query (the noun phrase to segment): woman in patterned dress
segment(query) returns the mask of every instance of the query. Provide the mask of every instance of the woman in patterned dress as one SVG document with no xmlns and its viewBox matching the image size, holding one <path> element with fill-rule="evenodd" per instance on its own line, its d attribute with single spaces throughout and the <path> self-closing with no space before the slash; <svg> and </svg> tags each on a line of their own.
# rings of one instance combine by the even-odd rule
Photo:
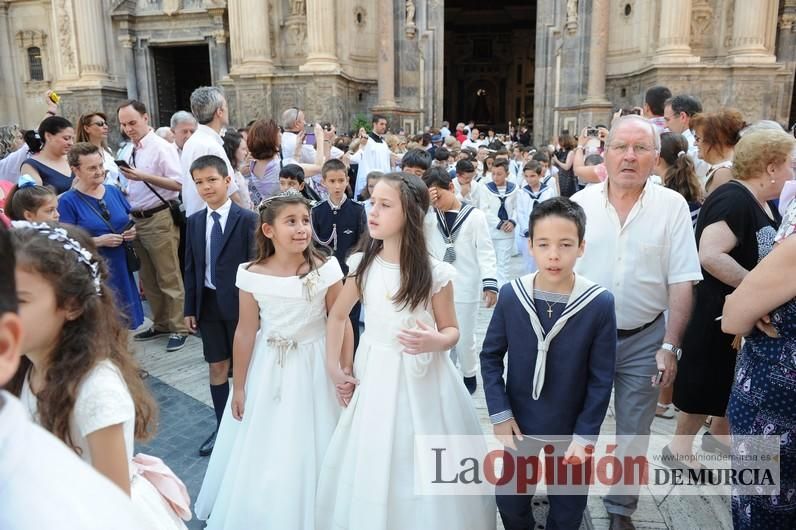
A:
<svg viewBox="0 0 796 530">
<path fill-rule="evenodd" d="M 737 369 L 728 407 L 728 416 L 733 437 L 733 456 L 743 451 L 741 437 L 747 435 L 779 437 L 780 453 L 780 494 L 749 495 L 750 491 L 734 491 L 732 499 L 733 522 L 736 529 L 796 528 L 796 280 L 796 211 L 796 201 L 792 201 L 768 256 L 746 276 L 735 292 L 728 297 L 723 312 L 722 327 L 725 332 L 746 335 L 746 340 L 737 362 Z"/>
</svg>

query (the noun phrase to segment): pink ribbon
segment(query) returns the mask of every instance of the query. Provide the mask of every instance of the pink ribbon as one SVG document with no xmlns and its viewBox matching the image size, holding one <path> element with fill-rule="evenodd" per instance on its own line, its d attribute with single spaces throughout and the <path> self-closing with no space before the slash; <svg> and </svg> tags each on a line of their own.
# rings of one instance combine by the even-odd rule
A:
<svg viewBox="0 0 796 530">
<path fill-rule="evenodd" d="M 191 520 L 190 499 L 186 486 L 161 459 L 150 455 L 139 453 L 133 457 L 132 461 L 138 474 L 151 483 L 178 516 L 185 521 Z"/>
</svg>

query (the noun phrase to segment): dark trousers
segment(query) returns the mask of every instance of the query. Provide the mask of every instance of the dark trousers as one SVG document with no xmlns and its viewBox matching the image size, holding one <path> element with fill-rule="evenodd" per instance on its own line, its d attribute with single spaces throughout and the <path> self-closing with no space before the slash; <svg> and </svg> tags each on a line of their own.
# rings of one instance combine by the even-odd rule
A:
<svg viewBox="0 0 796 530">
<path fill-rule="evenodd" d="M 516 494 L 511 481 L 510 486 L 502 489 L 499 485 L 496 489 L 496 502 L 505 530 L 530 530 L 536 526 L 533 514 L 533 501 L 535 489 L 529 485 L 527 494 Z M 548 487 L 549 514 L 544 527 L 548 530 L 576 530 L 580 527 L 587 502 L 588 486 L 577 487 L 577 491 L 583 494 L 554 495 L 555 488 Z M 511 454 L 519 454 L 526 457 L 539 454 L 546 443 L 538 440 L 532 440 L 527 437 L 521 442 L 517 442 L 518 452 L 507 449 Z M 566 443 L 556 443 L 556 450 L 555 454 L 563 456 L 569 444 L 568 440 Z"/>
<path fill-rule="evenodd" d="M 222 314 L 217 302 L 217 294 L 215 290 L 204 287 L 201 313 L 198 317 L 198 324 L 202 340 L 205 360 L 210 364 L 232 359 L 232 353 L 235 330 L 237 325 L 237 320 L 227 320 L 226 316 Z"/>
</svg>

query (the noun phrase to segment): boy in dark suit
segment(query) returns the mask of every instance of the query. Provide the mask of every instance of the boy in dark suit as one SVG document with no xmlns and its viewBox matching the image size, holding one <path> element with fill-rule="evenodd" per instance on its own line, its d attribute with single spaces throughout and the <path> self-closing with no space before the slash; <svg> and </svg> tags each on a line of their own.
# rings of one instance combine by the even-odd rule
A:
<svg viewBox="0 0 796 530">
<path fill-rule="evenodd" d="M 367 222 L 364 205 L 347 198 L 345 191 L 348 185 L 348 179 L 345 165 L 338 159 L 329 159 L 323 165 L 321 171 L 322 183 L 329 193 L 328 199 L 315 205 L 311 210 L 312 230 L 314 241 L 330 248 L 338 261 L 345 277 L 349 273 L 346 261 L 351 249 L 355 247 L 366 228 Z M 358 302 L 351 311 L 350 316 L 354 333 L 355 350 L 358 345 L 359 335 L 359 321 L 360 305 Z"/>
<path fill-rule="evenodd" d="M 186 230 L 185 275 L 185 306 L 184 311 L 186 326 L 193 332 L 200 328 L 205 359 L 209 364 L 209 379 L 211 396 L 218 424 L 220 423 L 229 394 L 228 374 L 231 366 L 233 341 L 238 319 L 238 290 L 235 284 L 238 266 L 254 258 L 254 234 L 260 225 L 257 213 L 243 209 L 228 199 L 227 189 L 231 181 L 225 162 L 217 156 L 206 155 L 198 158 L 190 167 L 190 172 L 200 196 L 208 206 L 188 217 Z M 200 447 L 200 456 L 206 456 L 212 453 L 217 429 Z"/>
<path fill-rule="evenodd" d="M 529 248 L 538 266 L 538 271 L 518 278 L 502 288 L 484 340 L 480 358 L 486 400 L 495 435 L 507 446 L 524 457 L 537 456 L 546 445 L 558 446 L 568 464 L 583 465 L 587 457 L 586 446 L 595 443 L 609 403 L 613 382 L 617 337 L 613 296 L 608 291 L 574 272 L 575 261 L 583 254 L 586 217 L 583 208 L 566 198 L 555 197 L 538 204 L 530 215 L 528 227 Z M 549 489 L 550 510 L 546 527 L 553 529 L 579 528 L 586 505 L 588 486 L 570 486 L 569 495 L 556 495 L 553 488 Z M 535 527 L 532 512 L 532 495 L 521 495 L 497 488 L 497 505 L 506 530 L 529 530 Z M 508 368 L 504 382 L 504 358 L 507 354 Z"/>
</svg>

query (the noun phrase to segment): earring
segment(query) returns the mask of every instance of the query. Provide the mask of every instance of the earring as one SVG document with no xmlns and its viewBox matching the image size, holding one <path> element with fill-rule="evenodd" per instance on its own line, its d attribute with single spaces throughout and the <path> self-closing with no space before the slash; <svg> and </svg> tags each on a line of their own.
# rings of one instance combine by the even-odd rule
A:
<svg viewBox="0 0 796 530">
<path fill-rule="evenodd" d="M 773 184 L 777 181 L 773 179 L 769 182 Z"/>
</svg>

